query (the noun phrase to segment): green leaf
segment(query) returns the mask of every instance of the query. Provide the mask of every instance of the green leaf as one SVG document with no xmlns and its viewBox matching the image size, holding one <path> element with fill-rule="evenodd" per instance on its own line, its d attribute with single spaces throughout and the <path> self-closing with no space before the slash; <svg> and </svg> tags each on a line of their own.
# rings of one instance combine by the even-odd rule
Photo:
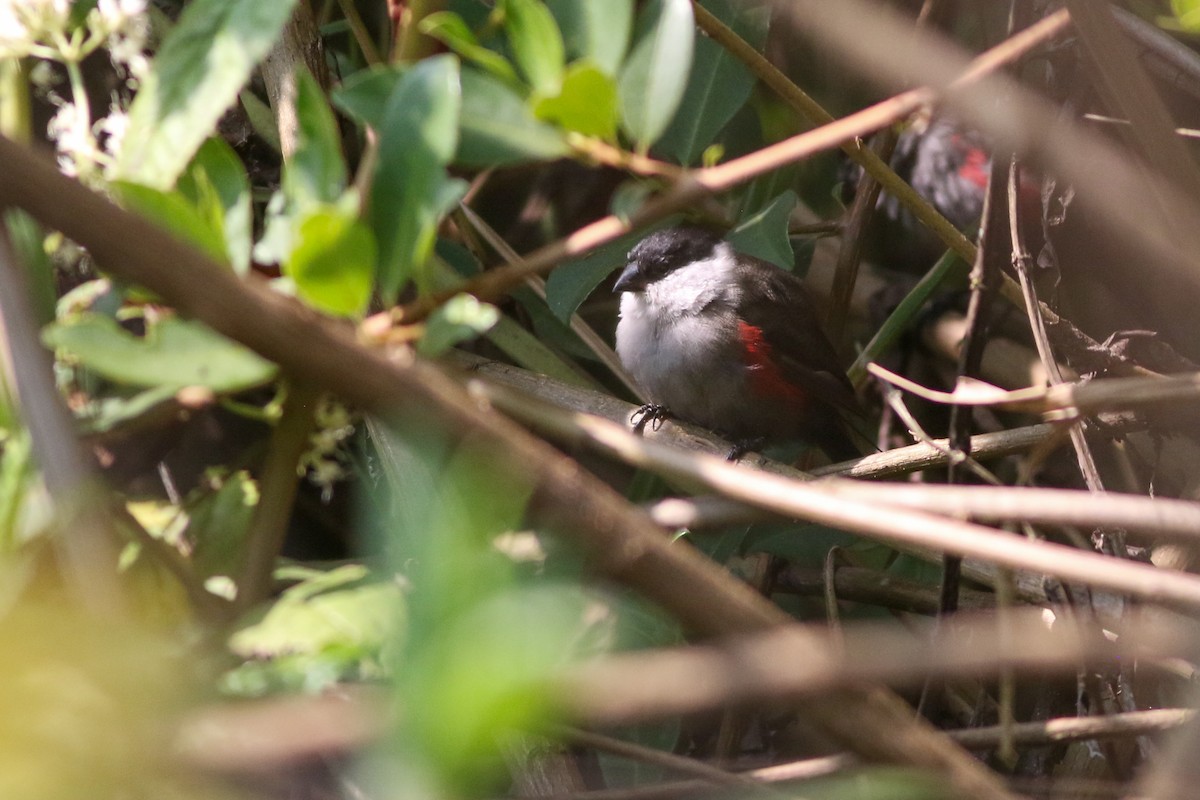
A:
<svg viewBox="0 0 1200 800">
<path fill-rule="evenodd" d="M 229 264 L 224 236 L 218 226 L 220 221 L 202 213 L 179 191 L 165 191 L 148 186 L 124 182 L 115 182 L 109 185 L 122 206 L 143 216 L 182 240 L 197 247 L 207 255 L 222 264 Z"/>
<path fill-rule="evenodd" d="M 338 199 L 346 185 L 347 175 L 336 122 L 323 92 L 308 70 L 301 65 L 296 72 L 296 112 L 298 125 L 295 151 L 284 167 L 283 188 L 290 202 L 299 210 L 305 210 L 313 204 L 331 203 Z"/>
<path fill-rule="evenodd" d="M 628 234 L 582 257 L 566 262 L 554 270 L 547 279 L 546 290 L 547 303 L 556 316 L 565 321 L 576 311 L 581 303 L 609 276 L 616 270 L 625 265 L 628 251 L 653 229 Z M 661 228 L 673 224 L 679 217 L 672 217 L 662 223 Z"/>
<path fill-rule="evenodd" d="M 1171 8 L 1181 28 L 1186 31 L 1193 32 L 1200 31 L 1200 0 L 1171 0 Z"/>
<path fill-rule="evenodd" d="M 259 621 L 241 628 L 229 640 L 230 649 L 241 656 L 262 658 L 299 654 L 315 654 L 333 647 L 349 648 L 366 656 L 376 656 L 403 623 L 405 607 L 400 587 L 391 583 L 363 583 L 368 575 L 366 568 L 358 565 L 347 565 L 292 586 L 268 609 Z"/>
<path fill-rule="evenodd" d="M 547 0 L 547 6 L 554 15 L 562 32 L 567 50 L 573 57 L 589 59 L 610 77 L 615 77 L 628 47 L 633 17 L 633 0 L 607 0 L 600 2 L 593 0 Z"/>
<path fill-rule="evenodd" d="M 320 206 L 304 216 L 298 224 L 293 249 L 284 263 L 284 271 L 294 282 L 299 296 L 315 308 L 338 316 L 356 316 L 364 311 L 370 299 L 373 284 L 376 259 L 376 246 L 370 230 L 351 212 L 332 206 Z"/>
<path fill-rule="evenodd" d="M 501 316 L 495 306 L 481 302 L 470 294 L 459 294 L 438 308 L 430 317 L 426 325 L 425 334 L 421 340 L 418 349 L 421 354 L 432 357 L 441 354 L 458 343 L 473 338 L 495 326 Z"/>
<path fill-rule="evenodd" d="M 639 27 L 646 30 L 635 44 L 618 80 L 623 128 L 643 153 L 661 136 L 674 116 L 685 91 L 692 60 L 694 36 L 693 14 L 689 0 L 651 0 L 642 15 Z"/>
<path fill-rule="evenodd" d="M 334 105 L 359 123 L 378 129 L 382 123 L 388 99 L 394 90 L 397 83 L 404 74 L 404 69 L 391 66 L 377 66 L 355 72 L 331 92 L 331 99 Z"/>
<path fill-rule="evenodd" d="M 175 26 L 166 36 L 130 108 L 129 127 L 117 160 L 116 173 L 119 178 L 162 189 L 170 187 L 224 113 L 232 105 L 255 65 L 268 53 L 290 15 L 296 0 L 263 0 L 257 3 L 240 0 L 195 0 L 187 5 Z"/>
<path fill-rule="evenodd" d="M 244 275 L 249 268 L 253 231 L 250 187 L 244 166 L 230 145 L 218 137 L 209 137 L 199 149 L 187 169 L 180 177 L 177 188 L 222 236 L 229 261 L 237 274 Z"/>
<path fill-rule="evenodd" d="M 439 219 L 461 193 L 461 182 L 451 182 L 444 169 L 456 150 L 461 100 L 457 59 L 447 54 L 423 60 L 404 73 L 389 97 L 380 128 L 379 162 L 372 185 L 370 220 L 379 248 L 379 287 L 385 302 L 393 302 L 402 286 L 415 277 L 422 286 L 425 282 L 424 265 L 432 249 Z"/>
<path fill-rule="evenodd" d="M 744 221 L 726 238 L 739 251 L 766 260 L 790 271 L 795 268 L 795 257 L 788 234 L 788 222 L 791 214 L 799 202 L 798 196 L 790 189 L 777 196 L 766 208 Z"/>
<path fill-rule="evenodd" d="M 496 166 L 526 161 L 555 159 L 567 154 L 568 149 L 561 133 L 555 128 L 537 120 L 523 99 L 502 82 L 477 70 L 465 69 L 461 73 L 462 101 L 459 146 L 455 161 L 465 166 L 478 167 Z"/>
<path fill-rule="evenodd" d="M 216 392 L 232 392 L 262 385 L 273 379 L 277 372 L 276 366 L 239 344 L 233 342 L 200 323 L 169 317 L 150 327 L 142 339 L 130 334 L 109 317 L 86 313 L 50 325 L 43 331 L 43 339 L 48 346 L 61 349 L 89 369 L 115 382 L 139 386 L 206 387 Z"/>
<path fill-rule="evenodd" d="M 248 530 L 258 506 L 259 496 L 258 486 L 247 470 L 239 470 L 216 479 L 216 487 L 188 506 L 188 521 L 185 536 L 192 546 L 191 564 L 199 578 L 207 578 L 218 575 L 238 577 L 245 556 Z"/>
<path fill-rule="evenodd" d="M 565 60 L 563 40 L 554 17 L 540 0 L 504 0 L 505 30 L 509 43 L 518 66 L 536 92 L 543 95 L 555 95 L 560 91 Z"/>
<path fill-rule="evenodd" d="M 577 62 L 568 69 L 564 77 L 560 94 L 556 97 L 546 98 L 536 103 L 534 111 L 539 118 L 556 124 L 565 129 L 611 141 L 616 138 L 617 114 L 617 92 L 615 83 L 599 68 L 589 62 Z"/>
<path fill-rule="evenodd" d="M 749 98 L 755 79 L 746 67 L 725 48 L 705 36 L 696 41 L 691 71 L 681 104 L 686 113 L 677 113 L 656 145 L 656 150 L 667 154 L 682 164 L 694 165 L 719 132 Z M 760 48 L 766 37 L 769 8 L 735 10 L 722 0 L 706 0 L 704 5 L 756 48 Z"/>
<path fill-rule="evenodd" d="M 481 45 L 475 35 L 459 15 L 452 12 L 444 11 L 432 14 L 424 18 L 419 25 L 420 30 L 427 35 L 442 42 L 451 50 L 463 58 L 476 64 L 502 80 L 514 85 L 518 83 L 517 73 L 508 60 L 498 53 Z"/>
</svg>

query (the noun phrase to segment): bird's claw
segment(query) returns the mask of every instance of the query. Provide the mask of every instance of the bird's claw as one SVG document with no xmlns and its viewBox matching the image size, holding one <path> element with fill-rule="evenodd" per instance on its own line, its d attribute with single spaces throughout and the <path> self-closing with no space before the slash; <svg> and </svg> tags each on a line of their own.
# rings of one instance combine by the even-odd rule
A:
<svg viewBox="0 0 1200 800">
<path fill-rule="evenodd" d="M 645 428 L 648 423 L 653 431 L 657 431 L 661 426 L 663 421 L 670 417 L 670 413 L 666 406 L 654 403 L 648 403 L 643 405 L 629 417 L 635 433 L 640 434 L 644 433 Z"/>
<path fill-rule="evenodd" d="M 726 455 L 726 460 L 732 462 L 739 461 L 746 453 L 759 450 L 765 444 L 765 439 L 761 437 L 758 438 L 746 439 L 735 441 Z"/>
</svg>

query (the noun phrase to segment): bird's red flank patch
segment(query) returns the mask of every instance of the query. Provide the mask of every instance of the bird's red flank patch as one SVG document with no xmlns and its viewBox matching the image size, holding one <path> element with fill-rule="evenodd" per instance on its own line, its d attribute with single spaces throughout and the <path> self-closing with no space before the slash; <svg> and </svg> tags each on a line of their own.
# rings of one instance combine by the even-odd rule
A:
<svg viewBox="0 0 1200 800">
<path fill-rule="evenodd" d="M 788 381 L 772 357 L 772 348 L 761 328 L 739 320 L 739 335 L 743 349 L 743 357 L 749 370 L 749 377 L 752 391 L 757 395 L 782 399 L 790 403 L 801 404 L 805 402 L 805 393 L 799 388 Z"/>
</svg>

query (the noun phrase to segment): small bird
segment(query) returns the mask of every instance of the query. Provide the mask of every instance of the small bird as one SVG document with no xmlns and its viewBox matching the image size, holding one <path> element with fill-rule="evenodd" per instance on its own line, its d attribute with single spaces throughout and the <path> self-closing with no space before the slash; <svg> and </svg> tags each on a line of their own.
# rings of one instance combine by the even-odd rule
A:
<svg viewBox="0 0 1200 800">
<path fill-rule="evenodd" d="M 798 277 L 768 262 L 737 252 L 712 231 L 691 225 L 660 230 L 646 237 L 629 252 L 627 265 L 615 282 L 614 291 L 623 293 L 615 345 L 621 361 L 652 401 L 639 412 L 640 423 L 667 413 L 725 435 L 735 443 L 735 453 L 764 444 L 802 440 L 819 445 L 831 459 L 840 460 L 861 456 L 843 428 L 839 411 L 861 415 L 856 398 L 833 346 L 822 330 L 809 295 Z"/>
</svg>

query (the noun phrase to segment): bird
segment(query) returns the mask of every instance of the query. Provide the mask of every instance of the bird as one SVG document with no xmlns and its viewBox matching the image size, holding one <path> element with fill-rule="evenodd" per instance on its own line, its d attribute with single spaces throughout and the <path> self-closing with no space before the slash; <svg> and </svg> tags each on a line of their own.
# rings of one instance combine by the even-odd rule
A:
<svg viewBox="0 0 1200 800">
<path fill-rule="evenodd" d="M 634 415 L 635 428 L 670 415 L 721 434 L 735 443 L 730 459 L 763 445 L 801 440 L 818 445 L 835 462 L 861 456 L 843 426 L 842 414 L 861 415 L 857 399 L 835 349 L 820 326 L 814 303 L 799 277 L 771 263 L 737 251 L 713 229 L 682 224 L 651 233 L 633 247 L 612 291 L 622 294 L 614 343 L 620 360 L 650 401 Z"/>
</svg>

